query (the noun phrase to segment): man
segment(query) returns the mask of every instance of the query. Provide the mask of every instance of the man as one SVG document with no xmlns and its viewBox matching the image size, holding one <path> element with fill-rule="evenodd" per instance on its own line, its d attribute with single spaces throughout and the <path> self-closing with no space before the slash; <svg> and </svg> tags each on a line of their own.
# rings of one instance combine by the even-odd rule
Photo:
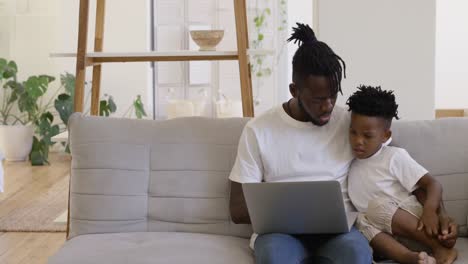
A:
<svg viewBox="0 0 468 264">
<path fill-rule="evenodd" d="M 298 23 L 289 41 L 299 42 L 299 47 L 293 58 L 293 82 L 289 87 L 293 98 L 279 107 L 273 109 L 251 120 L 244 129 L 239 144 L 237 159 L 230 175 L 231 187 L 230 209 L 232 218 L 235 223 L 251 223 L 246 207 L 241 184 L 246 182 L 311 181 L 338 180 L 341 184 L 343 195 L 348 211 L 352 208 L 347 193 L 347 173 L 353 157 L 348 136 L 350 117 L 346 110 L 335 106 L 336 99 L 341 90 L 341 79 L 345 72 L 345 63 L 326 43 L 317 40 L 313 31 L 309 26 Z M 303 263 L 309 261 L 315 263 L 350 263 L 367 264 L 372 262 L 372 255 L 367 240 L 354 227 L 349 233 L 336 235 L 306 235 L 268 234 L 252 237 L 251 244 L 255 251 L 256 263 Z"/>
</svg>

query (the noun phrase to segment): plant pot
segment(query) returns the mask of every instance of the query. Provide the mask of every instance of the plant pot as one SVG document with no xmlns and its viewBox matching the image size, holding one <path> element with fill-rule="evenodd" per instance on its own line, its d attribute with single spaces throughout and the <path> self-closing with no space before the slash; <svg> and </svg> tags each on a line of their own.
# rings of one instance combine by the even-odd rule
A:
<svg viewBox="0 0 468 264">
<path fill-rule="evenodd" d="M 28 125 L 16 125 L 12 126 L 4 125 L 0 125 L 0 150 L 4 156 L 7 161 L 23 161 L 27 160 L 32 147 L 34 130 L 33 126 L 30 124 Z"/>
</svg>

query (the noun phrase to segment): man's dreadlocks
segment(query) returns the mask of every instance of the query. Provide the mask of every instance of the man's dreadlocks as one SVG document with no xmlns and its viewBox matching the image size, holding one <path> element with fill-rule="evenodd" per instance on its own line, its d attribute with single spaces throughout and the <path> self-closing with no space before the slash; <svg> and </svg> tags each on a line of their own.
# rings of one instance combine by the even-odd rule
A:
<svg viewBox="0 0 468 264">
<path fill-rule="evenodd" d="M 341 86 L 342 74 L 346 79 L 346 67 L 345 63 L 340 56 L 336 55 L 330 47 L 325 42 L 318 41 L 313 30 L 308 25 L 297 23 L 297 27 L 293 28 L 293 32 L 288 42 L 294 41 L 294 43 L 299 43 L 299 47 L 293 57 L 293 80 L 296 84 L 310 75 L 324 76 L 329 78 L 333 93 L 335 94 L 339 92 L 342 93 Z"/>
</svg>

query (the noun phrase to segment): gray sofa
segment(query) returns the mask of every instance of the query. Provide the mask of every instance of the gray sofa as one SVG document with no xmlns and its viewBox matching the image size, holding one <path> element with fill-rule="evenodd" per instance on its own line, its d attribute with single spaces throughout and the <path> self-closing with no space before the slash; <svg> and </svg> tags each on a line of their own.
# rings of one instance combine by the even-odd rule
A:
<svg viewBox="0 0 468 264">
<path fill-rule="evenodd" d="M 247 119 L 228 119 L 184 118 L 165 121 L 150 121 L 89 117 L 82 117 L 79 113 L 72 115 L 69 125 L 72 156 L 69 239 L 59 251 L 49 259 L 49 264 L 80 263 L 231 263 L 254 263 L 253 253 L 248 245 L 252 227 L 248 225 L 236 225 L 230 221 L 228 202 L 229 198 L 229 183 L 227 178 L 234 161 L 239 137 Z M 468 193 L 468 119 L 446 119 L 433 121 L 395 122 L 393 144 L 404 147 L 443 184 L 446 207 L 459 224 L 461 233 L 467 236 Z M 468 263 L 468 238 L 460 238 L 457 245 L 460 252 L 458 263 Z"/>
</svg>

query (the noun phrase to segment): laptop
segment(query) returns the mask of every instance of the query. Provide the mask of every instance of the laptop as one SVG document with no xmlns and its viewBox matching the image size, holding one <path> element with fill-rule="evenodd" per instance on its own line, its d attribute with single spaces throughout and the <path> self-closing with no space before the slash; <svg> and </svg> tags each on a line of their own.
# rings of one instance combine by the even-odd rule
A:
<svg viewBox="0 0 468 264">
<path fill-rule="evenodd" d="M 350 231 L 357 217 L 357 212 L 346 212 L 340 184 L 338 181 L 312 181 L 307 182 L 276 182 L 246 183 L 242 184 L 244 194 L 253 229 L 255 233 L 261 234 L 270 233 L 301 234 L 332 234 L 345 233 Z"/>
</svg>

